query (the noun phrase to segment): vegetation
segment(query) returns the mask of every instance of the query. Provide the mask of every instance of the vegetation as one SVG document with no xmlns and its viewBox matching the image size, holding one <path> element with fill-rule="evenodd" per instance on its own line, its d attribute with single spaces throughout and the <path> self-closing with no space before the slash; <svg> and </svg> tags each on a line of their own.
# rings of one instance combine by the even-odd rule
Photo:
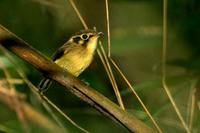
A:
<svg viewBox="0 0 200 133">
<path fill-rule="evenodd" d="M 111 72 L 112 71 L 120 92 L 122 99 L 125 111 L 131 114 L 151 128 L 158 132 L 175 133 L 189 132 L 194 133 L 200 132 L 200 98 L 199 83 L 200 50 L 198 36 L 200 32 L 198 25 L 200 23 L 199 12 L 200 1 L 196 0 L 187 0 L 183 1 L 175 0 L 171 1 L 145 0 L 126 0 L 108 1 L 108 12 L 106 12 L 106 5 L 104 0 L 86 0 L 82 1 L 74 0 L 74 4 L 77 8 L 86 24 L 90 28 L 96 27 L 98 31 L 103 31 L 105 35 L 98 48 L 98 52 L 89 68 L 82 74 L 78 78 L 118 105 L 120 97 L 116 98 L 116 91 L 112 89 L 115 83 Z M 122 133 L 130 132 L 124 126 L 114 121 L 103 115 L 81 99 L 78 98 L 68 91 L 62 86 L 55 82 L 43 95 L 39 95 L 35 90 L 43 75 L 28 63 L 1 47 L 0 54 L 0 132 L 18 133 L 25 132 L 35 132 L 40 133 L 47 132 L 77 132 L 107 133 L 111 132 Z M 83 24 L 74 9 L 72 0 L 0 0 L 0 24 L 16 35 L 24 40 L 36 50 L 49 57 L 75 32 L 85 28 Z M 101 56 L 103 53 L 104 61 L 110 63 L 111 71 L 108 64 L 103 64 Z M 106 13 L 109 13 L 110 27 L 108 27 L 108 19 Z M 120 75 L 121 70 L 127 80 Z M 105 57 L 110 50 L 111 56 Z M 110 38 L 108 37 L 109 33 L 107 28 L 110 28 Z M 111 50 L 108 46 L 110 40 L 111 44 Z M 101 45 L 106 51 L 104 55 Z M 132 89 L 136 91 L 137 97 L 135 93 Z M 153 117 L 150 118 L 148 113 Z M 107 75 L 110 74 L 111 78 Z"/>
</svg>

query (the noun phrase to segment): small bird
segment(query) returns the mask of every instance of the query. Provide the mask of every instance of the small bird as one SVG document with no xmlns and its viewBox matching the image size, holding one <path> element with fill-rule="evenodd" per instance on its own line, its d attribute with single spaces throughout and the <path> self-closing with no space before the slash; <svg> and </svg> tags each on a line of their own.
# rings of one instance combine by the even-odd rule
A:
<svg viewBox="0 0 200 133">
<path fill-rule="evenodd" d="M 71 36 L 71 38 L 62 46 L 56 51 L 52 59 L 58 65 L 76 77 L 78 77 L 90 64 L 92 60 L 97 46 L 98 40 L 99 37 L 104 34 L 102 32 L 98 32 L 95 30 L 88 29 L 86 30 L 82 30 L 78 32 Z M 38 86 L 40 92 L 41 91 L 42 92 L 48 89 L 48 88 L 51 84 L 52 81 L 50 79 L 46 78 L 42 79 Z"/>
</svg>

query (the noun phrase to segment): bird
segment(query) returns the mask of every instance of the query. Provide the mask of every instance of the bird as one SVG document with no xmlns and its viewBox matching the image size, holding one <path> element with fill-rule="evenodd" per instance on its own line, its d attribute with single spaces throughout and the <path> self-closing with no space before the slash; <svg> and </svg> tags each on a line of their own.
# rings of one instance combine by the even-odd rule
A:
<svg viewBox="0 0 200 133">
<path fill-rule="evenodd" d="M 77 77 L 90 65 L 93 59 L 95 51 L 97 47 L 98 41 L 100 36 L 104 35 L 103 34 L 102 32 L 97 32 L 96 29 L 92 30 L 93 29 L 87 29 L 85 30 L 81 30 L 72 35 L 67 42 L 56 51 L 52 59 L 57 65 L 66 70 L 74 76 Z M 40 82 L 38 86 L 39 91 L 42 92 L 46 91 L 48 89 L 52 82 L 51 79 L 44 77 Z"/>
</svg>

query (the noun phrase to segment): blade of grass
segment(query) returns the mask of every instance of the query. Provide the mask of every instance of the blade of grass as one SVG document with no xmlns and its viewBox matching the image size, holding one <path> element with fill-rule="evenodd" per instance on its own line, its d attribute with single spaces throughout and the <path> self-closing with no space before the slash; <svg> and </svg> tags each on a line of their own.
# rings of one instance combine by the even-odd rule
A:
<svg viewBox="0 0 200 133">
<path fill-rule="evenodd" d="M 105 59 L 108 69 L 114 85 L 113 88 L 118 101 L 122 109 L 125 110 L 125 108 L 122 100 L 121 95 L 119 91 L 118 86 L 116 82 L 115 77 L 113 74 L 113 72 L 110 65 L 108 58 L 112 57 L 111 56 L 111 49 L 110 51 L 111 47 L 110 30 L 110 26 L 109 11 L 108 0 L 105 0 L 106 14 L 106 21 L 107 31 L 108 43 L 107 41 L 108 45 L 108 54 L 106 55 L 105 51 L 100 41 L 100 47 Z"/>
<path fill-rule="evenodd" d="M 62 116 L 65 116 L 63 117 L 69 121 L 69 122 L 80 130 L 85 133 L 90 133 L 90 132 L 81 127 L 77 124 L 68 116 L 59 108 L 45 96 L 46 95 L 41 94 L 43 99 L 50 105 L 56 109 Z"/>
<path fill-rule="evenodd" d="M 162 131 L 152 116 L 142 101 L 135 91 L 130 83 L 122 72 L 114 61 L 115 60 L 112 60 L 110 52 L 111 43 L 110 38 L 110 26 L 109 13 L 108 0 L 105 0 L 106 8 L 106 14 L 107 26 L 108 42 L 108 57 L 111 62 L 115 67 L 125 81 L 131 90 L 132 90 L 134 94 L 137 98 L 145 111 L 150 118 L 157 129 L 160 133 L 162 133 Z M 119 89 L 116 89 L 116 93 L 120 99 L 121 96 L 118 90 Z M 100 44 L 101 49 L 105 55 L 105 51 L 102 45 Z M 108 69 L 110 66 L 110 64 L 108 64 Z M 107 61 L 108 62 L 109 62 L 107 58 L 106 57 Z M 111 74 L 112 76 L 112 73 Z M 122 104 L 123 106 L 123 103 Z"/>
<path fill-rule="evenodd" d="M 104 51 L 102 51 L 103 55 L 104 58 L 101 58 L 102 57 L 101 52 L 98 52 L 99 58 L 100 56 L 101 60 L 105 60 L 103 61 L 107 63 L 103 63 L 105 68 L 106 67 L 108 68 L 106 68 L 107 70 L 106 71 L 113 87 L 115 94 L 117 98 L 119 104 L 122 109 L 125 110 L 121 97 L 120 93 L 119 92 L 119 88 L 118 90 L 117 84 L 115 79 L 111 68 L 106 55 Z M 73 0 L 69 0 L 72 6 L 80 20 L 83 25 L 85 29 L 88 29 L 88 27 L 83 18 L 81 14 L 77 8 Z"/>
<path fill-rule="evenodd" d="M 191 96 L 191 106 L 189 106 L 190 110 L 189 124 L 189 128 L 191 132 L 192 130 L 194 116 L 194 114 L 196 99 L 195 95 L 196 91 L 196 88 L 194 88 L 191 93 L 192 93 Z"/>
<path fill-rule="evenodd" d="M 7 50 L 3 47 L 0 45 L 0 49 L 8 59 L 15 67 L 17 69 L 15 69 L 16 71 L 22 79 L 27 85 L 31 90 L 38 100 L 40 101 L 47 111 L 51 110 L 49 106 L 41 99 L 41 97 L 37 91 L 38 89 L 29 81 L 24 73 L 18 66 L 18 65 Z M 55 118 L 55 116 L 52 112 L 51 114 L 52 111 L 49 112 L 49 113 L 54 119 L 58 124 L 61 128 L 62 126 L 62 128 L 64 132 L 64 127 L 58 119 L 59 118 Z"/>
<path fill-rule="evenodd" d="M 88 29 L 88 27 L 85 21 L 80 13 L 73 0 L 69 0 L 69 1 L 73 8 L 80 20 L 85 29 Z"/>
<path fill-rule="evenodd" d="M 11 100 L 15 106 L 14 107 L 16 113 L 18 118 L 22 125 L 22 127 L 25 133 L 28 133 L 29 131 L 29 127 L 27 123 L 28 123 L 25 116 L 24 111 L 21 106 L 20 101 L 16 95 L 15 97 L 16 93 L 16 89 L 14 85 L 10 82 L 9 83 L 9 79 L 12 79 L 10 72 L 8 71 L 6 67 L 2 67 L 4 66 L 2 62 L 0 62 L 0 66 L 2 69 L 4 73 L 7 85 L 9 89 L 11 94 L 12 94 Z"/>
<path fill-rule="evenodd" d="M 175 119 L 165 118 L 161 118 L 160 120 L 161 124 L 164 124 L 166 128 L 167 127 L 170 127 L 172 129 L 178 129 L 182 131 L 183 131 L 182 124 L 180 122 L 173 120 Z"/>
<path fill-rule="evenodd" d="M 101 94 L 93 88 L 89 86 L 66 71 L 57 65 L 50 59 L 44 56 L 39 52 L 22 39 L 18 37 L 13 33 L 4 27 L 0 25 L 0 30 L 1 34 L 0 35 L 1 40 L 0 38 L 1 45 L 18 56 L 18 57 L 22 59 L 31 65 L 41 73 L 47 75 L 47 77 L 57 82 L 61 85 L 65 87 L 65 89 L 69 91 L 82 100 L 86 102 L 91 106 L 111 119 L 118 122 L 128 130 L 131 132 L 138 132 L 147 133 L 154 132 L 149 126 L 137 118 L 132 114 L 128 112 L 123 110 L 113 102 Z"/>
<path fill-rule="evenodd" d="M 20 100 L 20 104 L 24 112 L 26 119 L 27 117 L 28 122 L 32 122 L 38 125 L 38 126 L 43 128 L 44 129 L 48 129 L 46 130 L 50 133 L 55 133 L 57 131 L 62 131 L 60 127 L 59 127 L 56 125 L 49 119 L 37 111 L 30 105 L 26 102 L 24 97 L 22 97 L 22 94 L 16 91 L 15 92 L 14 96 L 12 92 L 12 95 L 10 91 L 8 88 L 3 88 L 5 87 L 0 86 L 0 99 L 1 103 L 2 103 L 8 107 L 11 111 L 15 111 L 16 106 L 15 102 L 13 98 L 14 97 Z M 62 133 L 64 132 L 60 132 Z"/>
<path fill-rule="evenodd" d="M 105 62 L 106 64 L 111 77 L 111 81 L 112 81 L 114 86 L 113 87 L 114 91 L 120 106 L 124 111 L 125 109 L 120 93 L 116 82 L 116 81 L 111 67 L 107 56 L 103 47 L 101 43 L 102 42 L 99 42 L 101 51 L 102 51 L 104 59 L 105 59 Z"/>
<path fill-rule="evenodd" d="M 108 0 L 105 0 L 106 12 L 106 18 L 107 30 L 108 44 L 108 57 L 112 56 L 111 55 L 111 51 L 110 53 L 111 49 L 110 51 L 111 47 L 110 34 L 110 26 L 109 15 L 109 11 Z"/>
<path fill-rule="evenodd" d="M 14 78 L 12 79 L 7 79 L 9 83 L 10 82 L 12 84 L 23 84 L 24 83 L 22 79 L 18 79 Z M 0 83 L 5 83 L 7 81 L 3 80 L 0 80 Z"/>
<path fill-rule="evenodd" d="M 115 62 L 111 57 L 110 60 L 119 73 L 122 77 L 130 89 L 136 97 L 141 105 L 142 105 L 143 108 L 151 120 L 158 131 L 160 133 L 162 133 L 162 131 L 157 123 L 154 119 L 150 112 L 149 112 L 147 108 L 140 97 L 139 96 L 135 90 L 130 83 L 126 77 Z"/>
<path fill-rule="evenodd" d="M 196 79 L 192 81 L 191 86 L 189 92 L 188 98 L 187 111 L 186 119 L 188 126 L 189 124 L 189 128 L 192 132 L 193 118 L 194 114 L 195 102 L 196 98 L 195 95 L 196 91 L 196 87 L 198 80 L 199 79 Z"/>
<path fill-rule="evenodd" d="M 1 132 L 5 133 L 3 132 L 8 133 L 12 133 L 17 132 L 13 129 L 11 129 L 1 124 L 0 125 L 0 132 Z"/>
<path fill-rule="evenodd" d="M 63 112 L 54 104 L 45 96 L 43 95 L 39 95 L 37 87 L 36 87 L 27 79 L 25 75 L 21 69 L 17 67 L 17 65 L 10 55 L 9 55 L 8 51 L 1 46 L 0 47 L 0 48 L 4 53 L 7 57 L 17 69 L 16 70 L 21 77 L 31 90 L 37 97 L 49 113 L 59 125 L 61 128 L 62 126 L 63 131 L 66 132 L 66 130 L 63 125 L 60 121 L 57 116 L 55 116 L 53 112 L 52 112 L 50 107 L 47 105 L 49 104 L 62 115 L 73 125 L 77 128 L 86 133 L 90 133 L 89 132 L 81 127 L 77 124 L 69 117 Z M 47 104 L 42 100 L 41 99 L 41 98 L 45 100 L 48 104 Z"/>
<path fill-rule="evenodd" d="M 97 52 L 99 56 L 104 67 L 108 76 L 110 81 L 111 81 L 112 86 L 115 86 L 113 80 L 111 76 L 112 75 L 107 73 L 109 73 L 109 71 L 104 58 L 99 49 L 97 49 Z M 117 93 L 116 91 L 115 93 Z"/>
<path fill-rule="evenodd" d="M 183 126 L 187 132 L 188 133 L 190 133 L 190 131 L 178 108 L 171 94 L 169 87 L 167 86 L 166 77 L 166 63 L 167 47 L 167 2 L 168 2 L 167 0 L 163 0 L 163 45 L 162 60 L 162 84 L 165 91 L 172 105 L 175 110 L 175 111 Z"/>
</svg>

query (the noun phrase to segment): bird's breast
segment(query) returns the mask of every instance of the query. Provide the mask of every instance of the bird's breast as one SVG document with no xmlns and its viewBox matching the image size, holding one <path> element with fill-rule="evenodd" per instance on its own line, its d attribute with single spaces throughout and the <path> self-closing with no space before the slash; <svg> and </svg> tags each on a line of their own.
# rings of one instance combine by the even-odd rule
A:
<svg viewBox="0 0 200 133">
<path fill-rule="evenodd" d="M 93 58 L 93 53 L 88 53 L 91 52 L 83 49 L 81 50 L 76 50 L 68 52 L 65 54 L 59 59 L 54 62 L 60 66 L 65 69 L 73 75 L 75 76 L 79 76 L 90 64 Z"/>
</svg>

